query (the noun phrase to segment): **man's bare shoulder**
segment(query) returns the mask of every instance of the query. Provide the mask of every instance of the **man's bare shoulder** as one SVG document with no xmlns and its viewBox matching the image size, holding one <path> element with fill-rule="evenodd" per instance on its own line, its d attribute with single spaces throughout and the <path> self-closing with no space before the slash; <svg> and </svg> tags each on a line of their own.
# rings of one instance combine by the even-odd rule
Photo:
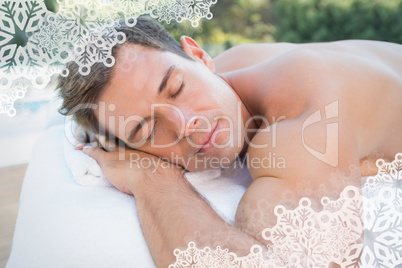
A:
<svg viewBox="0 0 402 268">
<path fill-rule="evenodd" d="M 345 122 L 339 123 L 337 116 L 338 103 L 335 101 L 319 109 L 308 109 L 297 118 L 280 121 L 265 128 L 261 128 L 251 141 L 248 150 L 248 165 L 252 178 L 255 179 L 262 177 L 272 177 L 289 180 L 289 181 L 300 180 L 320 181 L 323 177 L 333 172 L 340 171 L 349 172 L 349 168 L 351 164 L 359 165 L 359 150 L 355 131 Z"/>
<path fill-rule="evenodd" d="M 301 45 L 289 43 L 250 43 L 248 44 L 243 44 L 235 46 L 225 51 L 214 58 L 215 67 L 217 72 L 222 73 L 229 72 L 249 67 L 260 63 L 273 58 L 277 56 L 287 52 L 300 46 Z"/>
<path fill-rule="evenodd" d="M 283 42 L 279 42 L 277 43 L 253 43 L 243 44 L 232 47 L 218 55 L 214 59 L 215 66 L 218 73 L 224 73 L 250 67 L 267 61 L 288 53 L 289 52 L 295 52 L 288 55 L 300 55 L 306 49 L 315 50 L 327 46 L 331 43 L 307 43 L 299 44 Z M 344 43 L 348 43 L 348 41 L 341 41 Z"/>
<path fill-rule="evenodd" d="M 400 46 L 395 46 L 389 43 L 356 41 L 344 41 L 340 42 L 308 44 L 290 50 L 270 59 L 241 70 L 229 74 L 235 90 L 240 91 L 244 89 L 260 96 L 264 96 L 264 107 L 270 107 L 270 117 L 285 115 L 289 118 L 298 116 L 307 106 L 320 104 L 334 98 L 340 98 L 343 93 L 351 94 L 357 91 L 367 89 L 373 82 L 396 77 L 398 71 L 396 66 L 402 62 L 402 56 L 393 55 Z"/>
<path fill-rule="evenodd" d="M 230 80 L 234 89 L 241 94 L 246 96 L 251 93 L 259 98 L 258 102 L 262 104 L 262 109 L 268 109 L 267 118 L 271 124 L 271 118 L 274 117 L 286 116 L 287 119 L 297 117 L 309 106 L 313 105 L 317 100 L 324 101 L 333 99 L 332 93 L 336 94 L 336 92 L 329 89 L 339 86 L 339 82 L 334 81 L 333 72 L 328 61 L 328 57 L 322 57 L 320 53 L 310 48 L 300 47 L 284 53 L 271 59 L 241 70 L 228 74 Z"/>
<path fill-rule="evenodd" d="M 344 40 L 342 41 L 298 44 L 288 43 L 261 43 L 243 44 L 230 48 L 214 58 L 216 69 L 218 73 L 229 72 L 254 66 L 274 59 L 285 62 L 291 63 L 298 60 L 298 58 L 309 55 L 316 54 L 316 59 L 327 60 L 330 58 L 338 58 L 343 55 L 345 60 L 347 55 L 352 58 L 357 55 L 368 58 L 376 58 L 376 54 L 381 55 L 390 60 L 393 58 L 401 59 L 402 45 L 391 43 L 378 41 L 358 40 Z M 310 62 L 308 59 L 304 63 L 307 67 Z"/>
</svg>

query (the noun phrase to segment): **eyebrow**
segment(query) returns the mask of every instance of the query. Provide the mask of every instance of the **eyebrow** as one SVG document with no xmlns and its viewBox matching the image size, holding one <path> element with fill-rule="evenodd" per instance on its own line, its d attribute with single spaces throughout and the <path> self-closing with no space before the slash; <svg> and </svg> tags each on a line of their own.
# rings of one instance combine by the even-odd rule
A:
<svg viewBox="0 0 402 268">
<path fill-rule="evenodd" d="M 176 68 L 176 66 L 175 65 L 171 65 L 167 71 L 166 72 L 164 78 L 163 78 L 159 87 L 159 95 L 161 94 L 166 87 L 168 81 L 171 75 L 174 71 Z"/>
<path fill-rule="evenodd" d="M 160 95 L 166 87 L 167 85 L 167 83 L 170 77 L 176 68 L 176 66 L 175 65 L 171 65 L 167 71 L 166 71 L 164 76 L 159 87 L 158 94 Z M 132 142 L 132 141 L 137 134 L 145 123 L 147 123 L 145 122 L 151 118 L 149 117 L 145 117 L 147 118 L 142 119 L 139 123 L 131 132 L 128 138 L 128 142 Z"/>
</svg>

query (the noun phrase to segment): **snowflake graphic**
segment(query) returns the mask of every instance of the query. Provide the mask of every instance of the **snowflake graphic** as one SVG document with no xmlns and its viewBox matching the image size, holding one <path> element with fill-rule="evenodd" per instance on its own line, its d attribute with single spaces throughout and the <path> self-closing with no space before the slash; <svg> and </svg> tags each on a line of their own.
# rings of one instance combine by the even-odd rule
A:
<svg viewBox="0 0 402 268">
<path fill-rule="evenodd" d="M 363 188 L 364 204 L 364 214 L 365 242 L 361 257 L 362 263 L 366 267 L 395 267 L 402 264 L 402 209 L 401 204 L 402 198 L 402 152 L 395 155 L 395 160 L 388 164 L 384 160 L 380 159 L 376 162 L 378 169 L 378 175 L 368 178 Z"/>
<path fill-rule="evenodd" d="M 145 9 L 149 10 L 153 10 L 149 14 L 154 17 L 159 19 L 159 21 L 164 21 L 169 23 L 174 19 L 180 22 L 187 20 L 191 21 L 192 25 L 196 28 L 199 24 L 199 21 L 201 18 L 212 19 L 213 15 L 210 11 L 210 5 L 216 4 L 217 0 L 185 0 L 181 1 L 161 0 L 151 0 L 147 1 Z"/>
<path fill-rule="evenodd" d="M 28 38 L 38 31 L 42 20 L 47 11 L 46 7 L 43 1 L 35 1 L 37 0 L 25 1 L 22 0 L 18 1 L 0 1 L 0 113 L 6 113 L 11 116 L 17 113 L 13 107 L 15 100 L 23 97 L 25 93 L 26 87 L 21 90 L 21 82 L 14 81 L 23 78 L 32 79 L 32 77 L 43 72 L 41 65 L 31 60 L 29 56 L 29 48 L 24 46 L 28 43 Z M 39 86 L 38 80 L 34 79 L 33 83 Z M 10 88 L 15 88 L 14 92 L 10 91 Z"/>
<path fill-rule="evenodd" d="M 171 268 L 180 268 L 184 267 L 203 268 L 207 267 L 216 268 L 226 268 L 231 267 L 235 268 L 248 267 L 284 267 L 282 262 L 274 256 L 272 249 L 268 250 L 264 255 L 262 248 L 257 245 L 251 247 L 250 254 L 245 257 L 239 257 L 234 253 L 231 252 L 227 249 L 223 249 L 218 245 L 213 251 L 209 246 L 199 250 L 194 242 L 190 242 L 186 250 L 183 251 L 178 249 L 173 252 L 176 257 L 176 262 L 168 267 Z"/>
<path fill-rule="evenodd" d="M 333 261 L 340 262 L 344 257 L 348 255 L 347 249 L 349 245 L 355 243 L 360 239 L 363 229 L 361 221 L 359 217 L 362 204 L 359 192 L 356 188 L 351 186 L 344 189 L 339 199 L 335 201 L 330 201 L 323 199 L 324 210 L 316 213 L 311 207 L 311 201 L 307 198 L 301 198 L 299 205 L 295 210 L 287 210 L 282 206 L 277 206 L 274 214 L 278 217 L 277 224 L 272 228 L 266 228 L 263 233 L 263 237 L 267 240 L 272 243 L 274 248 L 278 247 L 282 251 L 287 252 L 287 255 L 299 260 L 298 266 L 307 267 L 328 267 L 329 263 Z M 338 204 L 338 210 L 333 210 L 334 204 Z M 332 210 L 325 210 L 326 206 Z M 353 199 L 348 195 L 352 193 Z"/>
<path fill-rule="evenodd" d="M 36 33 L 33 37 L 38 40 L 38 46 L 39 48 L 43 48 L 50 52 L 58 47 L 59 44 L 62 39 L 62 35 L 60 31 L 60 28 L 54 23 L 51 22 L 54 21 L 54 17 L 49 17 L 48 20 L 50 20 L 42 24 L 42 28 L 40 32 Z"/>
<path fill-rule="evenodd" d="M 344 253 L 344 250 L 346 250 L 348 245 L 352 242 L 351 228 L 344 225 L 338 222 L 336 225 L 329 229 L 328 237 L 329 245 L 331 249 L 332 252 L 339 252 Z"/>
<path fill-rule="evenodd" d="M 378 267 L 383 268 L 402 267 L 402 231 L 401 190 L 402 153 L 398 153 L 390 164 L 381 159 L 377 161 L 378 175 L 369 178 L 361 191 L 353 186 L 346 187 L 341 193 L 338 199 L 332 200 L 326 196 L 320 200 L 323 207 L 322 211 L 314 211 L 311 207 L 311 202 L 309 198 L 300 198 L 299 207 L 289 211 L 285 206 L 280 205 L 275 208 L 274 212 L 277 217 L 276 226 L 264 229 L 262 233 L 263 238 L 269 242 L 268 251 L 264 254 L 261 247 L 255 246 L 250 250 L 250 254 L 244 257 L 238 257 L 233 253 L 226 251 L 227 259 L 232 258 L 227 267 L 327 267 L 332 262 L 338 263 L 342 267 Z M 190 266 L 183 266 L 181 260 L 189 259 L 190 253 L 207 254 L 211 251 L 198 250 L 193 242 L 186 251 L 175 249 L 176 262 L 169 267 L 221 267 L 213 262 L 221 263 L 222 256 L 218 261 L 208 254 L 208 266 L 200 262 L 200 257 L 192 258 Z M 340 178 L 342 174 L 338 173 L 334 175 Z"/>
<path fill-rule="evenodd" d="M 395 160 L 390 163 L 386 163 L 383 159 L 378 159 L 376 163 L 379 170 L 377 175 L 369 178 L 368 179 L 363 190 L 367 195 L 367 197 L 372 196 L 378 196 L 382 190 L 382 195 L 387 194 L 392 195 L 392 199 L 391 201 L 396 211 L 402 212 L 402 153 L 398 153 L 395 157 Z"/>
<path fill-rule="evenodd" d="M 146 1 L 138 0 L 121 0 L 116 3 L 117 4 L 116 9 L 124 12 L 124 17 L 127 18 L 138 17 L 142 14 L 148 13 L 146 11 L 146 4 L 145 6 Z"/>
<path fill-rule="evenodd" d="M 228 249 L 222 249 L 218 246 L 214 251 L 207 247 L 201 250 L 197 248 L 194 242 L 190 242 L 187 249 L 185 251 L 181 251 L 176 249 L 174 253 L 178 261 L 174 265 L 170 265 L 169 268 L 178 267 L 211 267 L 211 265 L 217 265 L 214 267 L 233 267 L 230 265 L 234 265 L 233 261 L 237 256 L 233 253 L 229 253 Z M 227 266 L 221 266 L 225 264 Z"/>
</svg>

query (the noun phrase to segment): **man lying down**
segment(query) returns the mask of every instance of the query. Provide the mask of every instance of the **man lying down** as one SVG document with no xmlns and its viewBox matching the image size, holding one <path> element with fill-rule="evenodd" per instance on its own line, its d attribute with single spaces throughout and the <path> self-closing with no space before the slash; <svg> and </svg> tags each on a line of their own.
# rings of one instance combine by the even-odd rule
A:
<svg viewBox="0 0 402 268">
<path fill-rule="evenodd" d="M 81 76 L 75 63 L 69 63 L 69 76 L 59 80 L 60 93 L 64 101 L 60 111 L 66 114 L 72 114 L 77 123 L 90 132 L 96 134 L 103 147 L 83 147 L 84 152 L 98 161 L 108 180 L 121 191 L 134 195 L 140 221 L 150 250 L 158 267 L 166 267 L 174 261 L 173 249 L 186 247 L 189 240 L 195 241 L 198 247 L 218 245 L 240 255 L 248 254 L 253 244 L 267 244 L 260 234 L 262 230 L 275 224 L 276 218 L 272 208 L 262 222 L 253 222 L 253 214 L 261 200 L 274 206 L 281 204 L 291 208 L 307 193 L 303 187 L 310 187 L 310 198 L 320 203 L 319 187 L 324 185 L 332 199 L 349 184 L 360 185 L 360 175 L 367 176 L 374 169 L 360 168 L 360 174 L 349 176 L 350 181 L 330 181 L 331 174 L 338 171 L 349 175 L 351 166 L 362 167 L 363 161 L 375 167 L 375 153 L 390 161 L 402 148 L 402 74 L 402 45 L 373 41 L 343 41 L 327 43 L 297 44 L 280 43 L 272 44 L 248 44 L 232 48 L 213 59 L 189 37 L 182 37 L 179 45 L 157 22 L 140 17 L 135 27 L 122 27 L 117 30 L 126 33 L 127 42 L 114 48 L 115 65 L 110 68 L 100 64 L 93 66 L 88 76 Z M 253 181 L 240 202 L 234 228 L 222 220 L 185 180 L 183 171 L 196 171 L 227 168 L 239 159 L 246 159 Z M 163 164 L 150 168 L 141 166 L 139 159 L 162 160 Z M 119 141 L 125 148 L 115 147 L 112 141 Z M 285 198 L 289 192 L 293 198 Z"/>
</svg>

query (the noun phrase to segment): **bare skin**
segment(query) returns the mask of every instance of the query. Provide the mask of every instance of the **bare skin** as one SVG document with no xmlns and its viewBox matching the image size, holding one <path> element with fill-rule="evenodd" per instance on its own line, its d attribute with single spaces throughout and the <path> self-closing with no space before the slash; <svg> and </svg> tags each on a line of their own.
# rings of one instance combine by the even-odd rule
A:
<svg viewBox="0 0 402 268">
<path fill-rule="evenodd" d="M 256 205 L 262 198 L 271 203 L 285 203 L 282 193 L 296 188 L 300 180 L 309 181 L 315 191 L 323 183 L 322 179 L 323 175 L 339 171 L 349 174 L 350 165 L 358 166 L 369 159 L 371 168 L 361 166 L 361 176 L 373 175 L 376 158 L 369 158 L 370 154 L 377 152 L 383 154 L 384 159 L 390 162 L 402 147 L 402 141 L 400 140 L 402 116 L 398 104 L 402 97 L 402 77 L 398 72 L 398 65 L 402 66 L 402 48 L 398 45 L 376 42 L 349 41 L 323 44 L 286 45 L 284 50 L 275 51 L 276 55 L 266 53 L 267 62 L 260 52 L 265 49 L 270 52 L 270 45 L 249 45 L 237 49 L 249 54 L 256 64 L 260 62 L 269 69 L 275 61 L 286 61 L 286 57 L 301 57 L 292 67 L 282 65 L 283 68 L 276 66 L 268 71 L 269 77 L 262 88 L 274 88 L 274 93 L 265 101 L 265 115 L 268 120 L 273 116 L 286 115 L 287 120 L 279 123 L 276 134 L 278 138 L 276 148 L 262 149 L 249 149 L 250 157 L 263 157 L 269 151 L 286 157 L 287 169 L 250 169 L 255 181 L 245 195 L 239 208 L 238 219 L 252 218 L 245 209 Z M 339 117 L 335 120 L 322 121 L 305 129 L 305 139 L 307 144 L 321 152 L 325 151 L 326 124 L 335 122 L 339 123 L 339 162 L 336 167 L 332 167 L 314 158 L 301 143 L 302 124 L 313 112 L 322 109 L 324 105 L 338 100 L 339 106 Z M 228 74 L 228 78 L 238 93 L 243 88 L 241 79 L 235 75 L 244 72 L 246 76 L 255 73 L 255 79 L 262 74 L 255 70 L 260 67 L 253 67 Z M 236 222 L 242 229 L 263 241 L 260 235 L 265 226 L 254 226 L 252 231 L 247 220 Z M 272 132 L 262 132 L 253 137 L 253 143 L 259 144 L 272 140 Z M 331 184 L 338 194 L 346 185 L 341 182 Z M 276 224 L 273 216 L 264 220 L 266 226 Z M 231 57 L 230 53 L 236 52 L 229 51 L 218 58 Z M 230 71 L 230 67 L 222 63 L 220 67 Z M 288 75 L 292 75 L 292 79 L 284 79 Z M 296 65 L 302 61 L 304 67 Z M 286 99 L 280 96 L 286 92 Z M 355 183 L 359 186 L 359 181 L 356 177 Z M 303 197 L 296 194 L 296 199 Z M 240 68 L 250 67 L 246 64 Z M 320 196 L 315 196 L 318 201 Z M 310 169 L 304 167 L 315 167 Z"/>
<path fill-rule="evenodd" d="M 179 128 L 180 124 L 176 115 L 165 107 L 158 110 L 159 125 L 154 125 L 156 144 L 166 143 L 179 137 L 181 142 L 167 149 L 154 149 L 148 142 L 134 149 L 143 151 L 141 157 L 166 157 L 171 151 L 184 158 L 176 163 L 190 170 L 198 170 L 191 158 L 199 150 L 190 145 L 187 138 L 202 147 L 206 132 L 191 131 L 208 128 L 197 116 L 201 114 L 208 118 L 213 127 L 218 122 L 221 129 L 228 124 L 223 120 L 213 120 L 215 115 L 236 119 L 234 106 L 240 103 L 242 123 L 257 115 L 264 117 L 269 124 L 253 121 L 248 125 L 237 126 L 243 133 L 235 137 L 244 141 L 248 136 L 253 145 L 243 144 L 226 148 L 212 148 L 202 155 L 234 159 L 233 155 L 248 152 L 248 159 L 261 159 L 271 153 L 286 159 L 286 168 L 255 166 L 248 166 L 254 181 L 245 194 L 239 206 L 236 227 L 229 226 L 213 212 L 184 179 L 179 167 L 172 165 L 153 174 L 146 170 L 129 168 L 129 161 L 119 161 L 117 152 L 107 153 L 96 147 L 83 150 L 99 162 L 107 178 L 119 189 L 135 196 L 137 209 L 148 245 L 158 266 L 165 267 L 174 261 L 173 249 L 186 246 L 186 238 L 195 240 L 199 246 L 212 246 L 216 242 L 239 254 L 247 254 L 251 244 L 265 244 L 261 236 L 261 230 L 274 224 L 276 220 L 272 213 L 259 224 L 248 224 L 253 220 L 252 211 L 262 199 L 273 205 L 283 204 L 283 192 L 293 192 L 295 197 L 283 205 L 295 206 L 304 193 L 300 182 L 307 182 L 314 192 L 323 183 L 328 186 L 330 197 L 333 192 L 338 193 L 349 184 L 360 185 L 360 175 L 347 182 L 328 182 L 329 174 L 338 171 L 349 175 L 350 165 L 358 166 L 374 152 L 382 153 L 385 160 L 392 160 L 396 153 L 402 151 L 402 116 L 400 105 L 402 97 L 402 76 L 398 72 L 402 65 L 402 46 L 383 42 L 353 41 L 296 45 L 292 44 L 269 44 L 245 45 L 231 49 L 217 57 L 214 61 L 191 39 L 185 38 L 181 40 L 185 52 L 197 61 L 191 62 L 165 52 L 157 52 L 137 47 L 127 47 L 131 52 L 138 51 L 137 61 L 145 60 L 148 64 L 138 71 L 121 71 L 131 62 L 122 56 L 116 63 L 116 71 L 100 99 L 108 105 L 114 103 L 117 107 L 112 111 L 106 111 L 106 117 L 137 114 L 143 117 L 148 116 L 151 103 L 172 103 L 184 110 L 185 120 L 189 122 L 184 129 Z M 136 124 L 112 124 L 99 115 L 100 122 L 129 145 L 128 134 Z M 167 85 L 166 95 L 156 93 L 163 75 L 172 63 L 180 67 Z M 322 120 L 305 127 L 305 123 L 315 111 L 320 111 Z M 216 144 L 223 144 L 230 138 L 226 132 L 220 132 L 216 137 Z M 186 86 L 181 96 L 173 100 L 169 98 L 176 93 L 183 80 Z M 153 124 L 149 124 L 142 137 L 147 137 L 151 132 Z M 203 239 L 193 233 L 198 232 L 206 235 L 211 233 L 211 238 Z M 320 157 L 311 153 L 306 146 L 321 153 Z M 369 175 L 367 170 L 361 170 L 361 175 Z M 327 129 L 328 123 L 338 127 Z M 319 200 L 320 196 L 311 195 L 312 199 Z M 244 131 L 258 129 L 257 133 Z M 337 138 L 331 140 L 327 141 L 328 136 Z M 127 150 L 126 154 L 138 151 Z"/>
</svg>

